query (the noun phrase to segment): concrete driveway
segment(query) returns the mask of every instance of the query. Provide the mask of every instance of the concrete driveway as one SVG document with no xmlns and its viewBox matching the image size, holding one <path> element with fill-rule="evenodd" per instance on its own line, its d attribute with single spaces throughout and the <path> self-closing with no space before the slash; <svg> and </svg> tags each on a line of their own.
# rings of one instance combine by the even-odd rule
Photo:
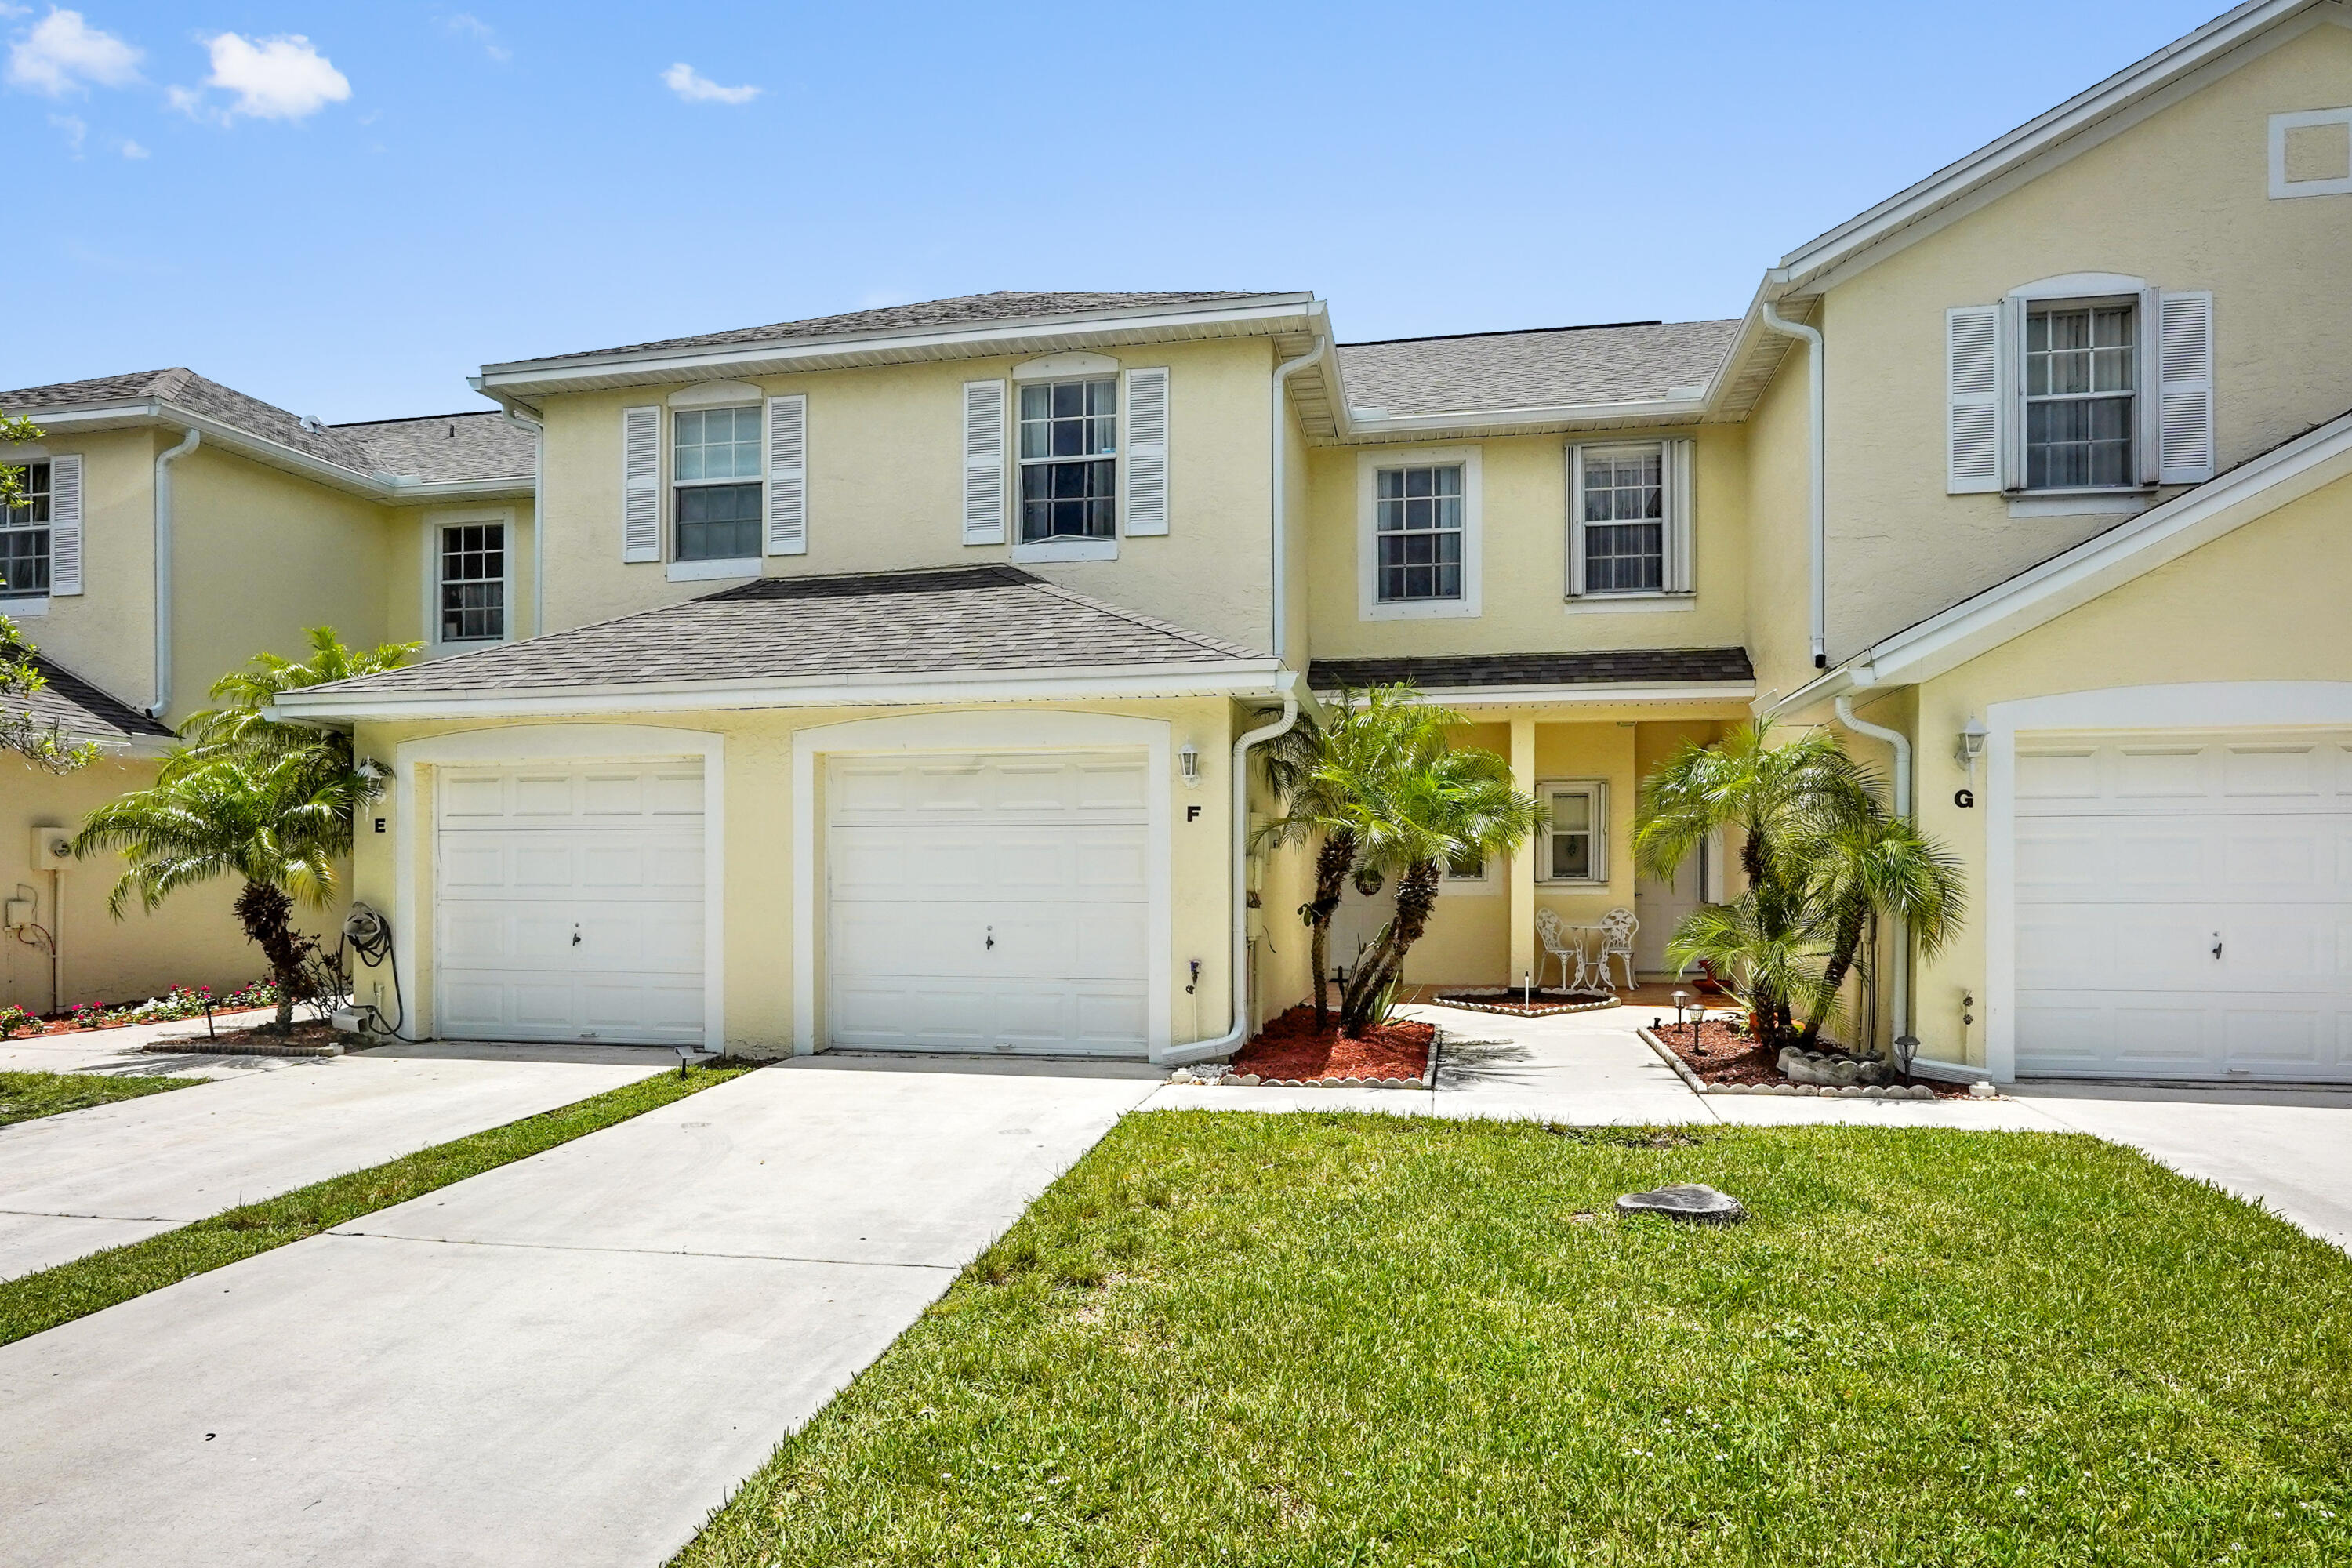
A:
<svg viewBox="0 0 2352 1568">
<path fill-rule="evenodd" d="M 247 1071 L 192 1088 L 0 1127 L 0 1279 L 12 1278 L 150 1236 L 222 1211 L 581 1100 L 676 1065 L 667 1051 L 539 1052 L 526 1047 L 394 1047 L 333 1058 L 270 1058 L 277 1069 Z"/>
<path fill-rule="evenodd" d="M 775 1445 L 886 1348 L 1053 1179 L 1157 1085 L 1144 1069 L 831 1058 L 767 1068 L 583 1139 L 279 1250 L 197 1278 L 0 1349 L 0 1534 L 11 1564 L 633 1564 L 647 1568 L 675 1551 Z"/>
</svg>

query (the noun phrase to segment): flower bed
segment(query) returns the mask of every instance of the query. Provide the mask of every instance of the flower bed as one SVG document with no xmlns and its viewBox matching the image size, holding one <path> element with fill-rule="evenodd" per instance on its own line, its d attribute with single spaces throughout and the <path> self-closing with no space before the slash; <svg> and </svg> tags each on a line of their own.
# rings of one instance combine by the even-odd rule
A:
<svg viewBox="0 0 2352 1568">
<path fill-rule="evenodd" d="M 1433 1025 L 1412 1020 L 1395 1020 L 1374 1027 L 1362 1039 L 1339 1037 L 1334 1027 L 1318 1032 L 1311 1005 L 1299 1005 L 1268 1023 L 1264 1031 L 1236 1056 L 1224 1077 L 1252 1079 L 1265 1084 L 1312 1085 L 1422 1083 L 1427 1080 L 1437 1032 Z"/>
<path fill-rule="evenodd" d="M 1735 1086 L 1758 1089 L 1790 1088 L 1791 1081 L 1780 1071 L 1774 1060 L 1737 1024 L 1710 1018 L 1695 1026 L 1664 1021 L 1649 1031 L 1710 1088 Z M 1967 1098 L 1969 1086 L 1890 1073 L 1885 1081 L 1885 1088 L 1924 1088 L 1940 1098 Z"/>
<path fill-rule="evenodd" d="M 64 1011 L 36 1017 L 18 1006 L 0 1010 L 0 1039 L 122 1027 L 131 1026 L 202 1017 L 209 1007 L 215 1015 L 276 1005 L 277 988 L 265 979 L 242 986 L 222 998 L 215 998 L 208 987 L 174 987 L 164 995 L 136 1002 L 77 1004 Z"/>
<path fill-rule="evenodd" d="M 1620 999 L 1611 993 L 1501 987 L 1470 987 L 1438 994 L 1433 999 L 1436 1005 L 1509 1016 L 1532 1017 L 1613 1007 L 1622 1005 Z"/>
</svg>

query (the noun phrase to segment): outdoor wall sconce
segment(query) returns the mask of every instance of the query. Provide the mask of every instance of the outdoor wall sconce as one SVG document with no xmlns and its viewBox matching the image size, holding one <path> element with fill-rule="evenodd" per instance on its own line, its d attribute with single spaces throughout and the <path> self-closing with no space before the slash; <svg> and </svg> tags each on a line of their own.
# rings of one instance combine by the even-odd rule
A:
<svg viewBox="0 0 2352 1568">
<path fill-rule="evenodd" d="M 1181 777 L 1187 786 L 1197 786 L 1200 783 L 1200 753 L 1196 745 L 1188 739 L 1179 749 L 1177 755 Z"/>
<path fill-rule="evenodd" d="M 1973 785 L 1976 762 L 1983 752 L 1989 731 L 1980 720 L 1971 715 L 1958 732 L 1956 758 L 1969 772 L 1971 785 Z"/>
</svg>

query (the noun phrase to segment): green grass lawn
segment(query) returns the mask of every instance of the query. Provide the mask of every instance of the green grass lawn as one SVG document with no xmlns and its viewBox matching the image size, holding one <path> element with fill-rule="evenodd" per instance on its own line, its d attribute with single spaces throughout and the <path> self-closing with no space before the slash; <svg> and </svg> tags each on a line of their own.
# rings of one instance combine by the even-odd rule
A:
<svg viewBox="0 0 2352 1568">
<path fill-rule="evenodd" d="M 773 1456 L 677 1561 L 694 1568 L 870 1564 L 2342 1564 L 2352 1561 L 2352 1260 L 2250 1206 L 2087 1137 L 1823 1128 L 1622 1133 L 1374 1116 L 1160 1113 L 1131 1117 L 1066 1177 L 866 1374 Z M 1612 1216 L 1617 1194 L 1677 1180 L 1707 1181 L 1744 1199 L 1755 1219 L 1727 1231 Z"/>
<path fill-rule="evenodd" d="M 571 1104 L 238 1208 L 153 1237 L 0 1283 L 0 1346 L 232 1262 L 302 1239 L 348 1221 L 625 1121 L 751 1070 L 749 1063 L 722 1061 L 677 1073 L 664 1072 Z"/>
<path fill-rule="evenodd" d="M 194 1085 L 203 1080 L 145 1075 L 130 1076 L 0 1071 L 0 1126 Z"/>
</svg>

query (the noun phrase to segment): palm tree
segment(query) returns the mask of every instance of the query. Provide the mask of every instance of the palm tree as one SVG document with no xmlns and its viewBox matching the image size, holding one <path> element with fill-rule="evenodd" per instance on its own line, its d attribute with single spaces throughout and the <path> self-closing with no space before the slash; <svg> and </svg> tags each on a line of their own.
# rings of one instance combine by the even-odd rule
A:
<svg viewBox="0 0 2352 1568">
<path fill-rule="evenodd" d="M 1267 782 L 1285 814 L 1259 829 L 1258 843 L 1274 846 L 1318 840 L 1313 896 L 1297 910 L 1309 933 L 1315 1020 L 1318 1032 L 1329 1025 L 1328 994 L 1329 925 L 1357 858 L 1358 803 L 1369 794 L 1423 712 L 1413 706 L 1410 687 L 1374 688 L 1360 703 L 1356 692 L 1342 690 L 1333 721 L 1326 727 L 1303 712 L 1290 730 L 1269 742 L 1264 752 Z"/>
<path fill-rule="evenodd" d="M 1392 751 L 1379 773 L 1368 778 L 1348 812 L 1362 864 L 1394 879 L 1397 888 L 1395 914 L 1351 977 L 1341 1005 L 1340 1033 L 1359 1037 L 1375 1022 L 1381 997 L 1400 980 L 1407 953 L 1423 933 L 1433 909 L 1444 867 L 1456 860 L 1489 860 L 1512 853 L 1536 830 L 1541 813 L 1536 799 L 1517 790 L 1507 762 L 1488 749 L 1451 746 L 1446 731 L 1466 721 L 1462 714 L 1441 707 L 1414 705 L 1412 723 L 1401 726 Z"/>
<path fill-rule="evenodd" d="M 278 993 L 275 1029 L 288 1029 L 313 943 L 291 926 L 294 900 L 323 906 L 336 888 L 335 860 L 349 850 L 354 812 L 380 791 L 381 783 L 316 749 L 288 752 L 273 761 L 226 757 L 180 769 L 151 789 L 131 792 L 90 812 L 74 843 L 77 858 L 111 850 L 121 853 L 130 864 L 108 898 L 110 913 L 120 920 L 132 897 L 150 913 L 177 889 L 232 874 L 245 881 L 234 908 L 245 933 L 264 953 Z"/>
<path fill-rule="evenodd" d="M 353 649 L 341 643 L 331 627 L 321 626 L 307 630 L 312 658 L 299 663 L 266 651 L 256 655 L 244 669 L 231 671 L 215 681 L 206 693 L 218 707 L 191 714 L 181 725 L 183 743 L 165 763 L 164 777 L 229 756 L 267 762 L 291 752 L 324 749 L 346 767 L 352 757 L 348 735 L 268 719 L 267 707 L 286 691 L 399 668 L 422 649 L 420 643 L 385 643 L 370 649 Z"/>
<path fill-rule="evenodd" d="M 1882 911 L 1895 917 L 1923 956 L 1931 956 L 1959 933 L 1965 914 L 1965 882 L 1956 857 L 1910 821 L 1880 808 L 1874 796 L 1869 811 L 1850 814 L 1800 834 L 1790 847 L 1791 857 L 1807 868 L 1806 900 L 1824 911 L 1829 929 L 1829 949 L 1821 984 L 1798 1043 L 1812 1049 L 1838 991 L 1855 965 L 1870 920 Z"/>
</svg>

